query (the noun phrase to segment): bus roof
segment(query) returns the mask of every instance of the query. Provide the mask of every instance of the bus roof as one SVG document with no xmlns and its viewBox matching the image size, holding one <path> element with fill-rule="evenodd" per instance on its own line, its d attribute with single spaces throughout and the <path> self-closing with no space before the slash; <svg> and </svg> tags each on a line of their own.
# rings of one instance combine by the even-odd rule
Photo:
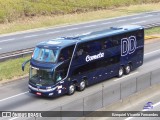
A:
<svg viewBox="0 0 160 120">
<path fill-rule="evenodd" d="M 70 45 L 74 45 L 76 42 L 76 40 L 72 40 L 67 38 L 68 39 L 64 38 L 55 38 L 57 39 L 52 39 L 47 41 L 41 42 L 36 46 L 41 47 L 42 47 L 54 49 L 60 49 Z"/>
<path fill-rule="evenodd" d="M 84 41 L 88 40 L 88 41 L 92 39 L 96 39 L 100 38 L 114 35 L 123 33 L 132 31 L 144 29 L 143 28 L 142 26 L 134 25 L 125 25 L 127 26 L 116 27 L 112 27 L 109 29 L 104 30 L 90 33 L 89 35 L 83 36 L 79 38 L 82 38 L 80 39 Z"/>
<path fill-rule="evenodd" d="M 45 41 L 38 44 L 37 46 L 40 46 L 52 48 L 64 48 L 64 47 L 72 45 L 78 42 L 90 41 L 91 40 L 101 38 L 107 36 L 105 37 L 110 36 L 117 34 L 123 33 L 136 30 L 140 30 L 144 28 L 142 26 L 134 25 L 124 25 L 126 26 L 116 27 L 112 27 L 109 29 L 107 29 L 99 31 L 88 33 L 72 37 L 64 37 L 48 40 L 50 41 Z"/>
</svg>

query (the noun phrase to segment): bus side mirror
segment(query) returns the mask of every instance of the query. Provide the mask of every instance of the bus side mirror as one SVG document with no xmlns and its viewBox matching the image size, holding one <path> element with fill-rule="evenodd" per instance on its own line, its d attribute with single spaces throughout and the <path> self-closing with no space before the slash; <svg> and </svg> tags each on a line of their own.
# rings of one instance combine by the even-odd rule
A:
<svg viewBox="0 0 160 120">
<path fill-rule="evenodd" d="M 25 66 L 29 61 L 30 63 L 30 59 L 26 61 L 22 64 L 22 71 L 24 71 L 25 67 Z"/>
</svg>

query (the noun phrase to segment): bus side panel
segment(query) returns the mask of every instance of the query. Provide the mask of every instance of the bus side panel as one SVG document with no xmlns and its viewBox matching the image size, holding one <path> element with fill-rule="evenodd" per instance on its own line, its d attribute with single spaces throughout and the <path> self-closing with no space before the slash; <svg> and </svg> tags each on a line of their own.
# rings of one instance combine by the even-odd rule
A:
<svg viewBox="0 0 160 120">
<path fill-rule="evenodd" d="M 86 45 L 86 46 L 92 44 L 90 43 L 84 44 L 84 43 L 79 45 L 81 50 L 84 52 L 77 56 L 78 49 L 74 54 L 75 54 L 71 66 L 70 74 L 69 75 L 72 79 L 76 79 L 77 82 L 80 83 L 82 79 L 87 78 L 88 82 L 88 84 L 92 84 L 112 77 L 118 75 L 118 70 L 121 65 L 125 66 L 129 63 L 133 64 L 132 65 L 133 70 L 134 69 L 142 65 L 143 64 L 144 44 L 144 30 L 142 29 L 140 30 L 136 30 L 128 32 L 121 34 L 114 35 L 110 37 L 106 37 L 102 39 L 98 39 L 100 40 L 103 46 L 105 43 L 105 47 L 101 46 L 101 50 L 99 49 L 96 51 L 90 51 L 86 52 L 85 47 L 82 47 Z M 97 55 L 100 53 L 104 53 L 104 56 L 105 57 L 87 61 L 86 58 L 88 55 L 91 56 Z M 108 41 L 108 43 L 104 42 Z M 123 42 L 124 39 L 124 44 Z M 93 62 L 94 64 L 91 63 Z"/>
<path fill-rule="evenodd" d="M 87 80 L 88 85 L 91 85 L 99 82 L 113 77 L 117 75 L 117 69 L 113 69 L 118 67 L 109 66 L 107 67 L 100 68 L 89 72 L 88 72 L 78 75 L 72 77 L 72 79 L 76 80 L 79 84 L 80 83 L 82 79 L 87 78 L 86 80 Z"/>
<path fill-rule="evenodd" d="M 134 69 L 142 65 L 143 64 L 144 52 L 144 30 L 142 29 L 143 30 L 134 31 L 123 35 L 123 37 L 121 37 L 121 64 L 124 65 L 128 65 L 126 64 L 131 63 L 132 67 L 132 69 Z"/>
</svg>

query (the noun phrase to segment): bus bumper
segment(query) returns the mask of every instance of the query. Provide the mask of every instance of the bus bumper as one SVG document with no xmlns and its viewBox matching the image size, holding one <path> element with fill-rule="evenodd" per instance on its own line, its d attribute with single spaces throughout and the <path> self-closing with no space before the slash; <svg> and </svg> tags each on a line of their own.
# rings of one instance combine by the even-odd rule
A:
<svg viewBox="0 0 160 120">
<path fill-rule="evenodd" d="M 46 93 L 45 91 L 45 93 L 37 91 L 35 91 L 29 88 L 29 92 L 38 96 L 53 97 L 55 96 L 54 93 L 55 92 Z"/>
<path fill-rule="evenodd" d="M 39 89 L 32 86 L 30 84 L 28 88 L 29 88 L 29 92 L 38 96 L 45 96 L 45 97 L 56 97 L 56 96 L 59 96 L 60 94 L 57 94 L 57 89 L 53 90 L 53 91 L 46 92 L 45 90 L 44 91 L 42 89 Z M 45 91 L 45 92 L 44 92 Z"/>
</svg>

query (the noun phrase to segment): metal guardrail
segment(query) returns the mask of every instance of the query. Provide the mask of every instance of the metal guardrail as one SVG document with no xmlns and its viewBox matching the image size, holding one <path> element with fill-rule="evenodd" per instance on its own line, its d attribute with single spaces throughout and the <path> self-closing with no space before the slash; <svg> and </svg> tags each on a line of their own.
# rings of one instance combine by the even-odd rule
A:
<svg viewBox="0 0 160 120">
<path fill-rule="evenodd" d="M 154 27 L 159 27 L 160 26 L 160 22 L 158 23 L 154 23 L 146 25 L 141 25 L 146 29 L 150 29 Z"/>
<path fill-rule="evenodd" d="M 26 48 L 28 49 L 24 49 L 11 52 L 0 54 L 0 62 L 10 59 L 12 59 L 26 56 L 27 55 L 32 53 L 34 48 Z M 153 23 L 151 24 L 146 25 L 142 25 L 145 29 L 149 29 L 155 27 L 159 27 L 160 25 L 160 23 Z"/>
<path fill-rule="evenodd" d="M 18 51 L 9 52 L 1 54 L 0 55 L 0 62 L 10 59 L 18 58 L 23 57 L 27 55 L 32 53 L 34 48 L 26 48 L 28 49 L 16 50 Z"/>
</svg>

